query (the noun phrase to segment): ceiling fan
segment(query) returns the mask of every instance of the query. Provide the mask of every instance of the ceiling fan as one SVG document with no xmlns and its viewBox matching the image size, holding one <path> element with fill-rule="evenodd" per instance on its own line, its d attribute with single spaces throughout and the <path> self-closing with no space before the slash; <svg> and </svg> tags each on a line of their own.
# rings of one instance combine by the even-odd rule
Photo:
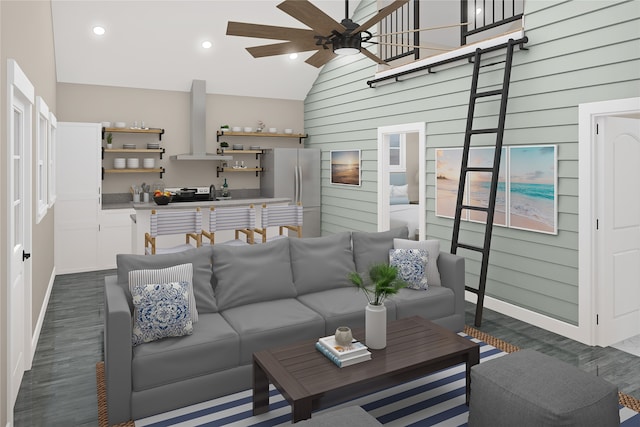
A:
<svg viewBox="0 0 640 427">
<path fill-rule="evenodd" d="M 353 54 L 362 53 L 379 64 L 387 63 L 361 45 L 364 42 L 375 43 L 369 40 L 374 36 L 367 30 L 408 2 L 410 0 L 396 0 L 382 9 L 375 15 L 362 24 L 358 24 L 349 19 L 348 6 L 348 0 L 345 0 L 345 18 L 339 23 L 307 0 L 286 0 L 276 6 L 281 10 L 311 28 L 307 29 L 244 23 L 229 21 L 226 34 L 229 35 L 278 40 L 285 40 L 280 43 L 250 47 L 246 50 L 255 58 L 291 53 L 303 52 L 317 50 L 305 62 L 316 67 L 322 66 L 339 54 Z"/>
</svg>

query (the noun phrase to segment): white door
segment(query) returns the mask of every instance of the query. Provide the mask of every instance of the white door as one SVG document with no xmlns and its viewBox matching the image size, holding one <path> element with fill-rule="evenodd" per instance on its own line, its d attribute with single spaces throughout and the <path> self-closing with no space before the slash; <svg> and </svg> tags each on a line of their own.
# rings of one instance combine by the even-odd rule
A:
<svg viewBox="0 0 640 427">
<path fill-rule="evenodd" d="M 604 117 L 598 120 L 599 131 L 597 139 L 598 161 L 597 179 L 598 185 L 598 220 L 597 243 L 598 312 L 597 341 L 599 345 L 605 346 L 625 339 L 640 333 L 640 136 L 640 119 L 613 117 Z"/>
<path fill-rule="evenodd" d="M 30 368 L 30 339 L 31 335 L 30 272 L 29 254 L 31 238 L 31 182 L 30 175 L 32 111 L 33 99 L 33 88 L 15 62 L 9 60 L 9 100 L 11 107 L 8 114 L 9 140 L 7 167 L 9 185 L 8 198 L 8 248 L 9 264 L 8 281 L 9 285 L 7 306 L 9 327 L 8 332 L 8 400 L 9 408 L 13 408 L 20 386 L 24 371 Z"/>
</svg>

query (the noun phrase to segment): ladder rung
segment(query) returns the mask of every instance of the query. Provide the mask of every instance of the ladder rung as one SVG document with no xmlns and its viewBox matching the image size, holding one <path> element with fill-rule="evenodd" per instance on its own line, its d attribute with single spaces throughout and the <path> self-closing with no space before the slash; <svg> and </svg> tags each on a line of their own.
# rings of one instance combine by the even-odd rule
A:
<svg viewBox="0 0 640 427">
<path fill-rule="evenodd" d="M 479 92 L 474 95 L 474 98 L 478 98 L 485 97 L 500 95 L 504 92 L 503 91 L 502 89 L 499 89 L 490 91 L 483 92 Z"/>
<path fill-rule="evenodd" d="M 462 243 L 457 243 L 457 245 L 456 246 L 460 248 L 471 250 L 479 252 L 484 252 L 484 248 L 471 245 L 469 245 Z"/>
<path fill-rule="evenodd" d="M 462 205 L 461 208 L 464 209 L 479 211 L 488 212 L 488 207 L 481 206 L 467 205 Z"/>
<path fill-rule="evenodd" d="M 466 170 L 468 172 L 486 172 L 491 173 L 495 170 L 493 168 L 489 167 L 467 167 Z"/>
<path fill-rule="evenodd" d="M 479 134 L 496 133 L 498 132 L 498 128 L 487 128 L 485 129 L 475 129 L 470 131 L 469 133 L 472 134 Z"/>
</svg>

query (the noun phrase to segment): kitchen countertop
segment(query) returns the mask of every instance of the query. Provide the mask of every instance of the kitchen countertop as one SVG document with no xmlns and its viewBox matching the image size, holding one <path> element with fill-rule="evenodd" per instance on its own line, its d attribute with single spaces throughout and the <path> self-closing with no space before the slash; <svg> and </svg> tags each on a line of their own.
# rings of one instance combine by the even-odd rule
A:
<svg viewBox="0 0 640 427">
<path fill-rule="evenodd" d="M 290 198 L 277 198 L 255 197 L 253 198 L 243 198 L 224 200 L 208 201 L 186 202 L 170 203 L 167 205 L 158 205 L 154 202 L 146 203 L 131 203 L 129 207 L 132 207 L 137 210 L 166 209 L 190 209 L 198 207 L 203 208 L 208 208 L 212 206 L 225 207 L 245 206 L 249 204 L 254 204 L 255 206 L 259 206 L 263 204 L 282 203 L 292 202 Z"/>
</svg>

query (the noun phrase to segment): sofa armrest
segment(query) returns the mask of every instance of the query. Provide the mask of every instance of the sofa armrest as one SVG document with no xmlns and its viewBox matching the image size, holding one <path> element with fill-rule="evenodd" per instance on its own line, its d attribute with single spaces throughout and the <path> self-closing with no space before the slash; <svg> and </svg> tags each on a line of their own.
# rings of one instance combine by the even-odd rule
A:
<svg viewBox="0 0 640 427">
<path fill-rule="evenodd" d="M 105 304 L 104 343 L 105 378 L 107 399 L 108 417 L 110 425 L 129 421 L 131 417 L 131 405 L 132 383 L 131 367 L 132 363 L 132 314 L 124 290 L 117 282 L 117 276 L 106 276 L 105 281 Z"/>
<path fill-rule="evenodd" d="M 438 267 L 440 274 L 442 286 L 447 287 L 453 290 L 455 295 L 455 314 L 460 314 L 464 320 L 465 300 L 465 258 L 458 255 L 445 252 L 440 252 L 437 261 Z"/>
</svg>

